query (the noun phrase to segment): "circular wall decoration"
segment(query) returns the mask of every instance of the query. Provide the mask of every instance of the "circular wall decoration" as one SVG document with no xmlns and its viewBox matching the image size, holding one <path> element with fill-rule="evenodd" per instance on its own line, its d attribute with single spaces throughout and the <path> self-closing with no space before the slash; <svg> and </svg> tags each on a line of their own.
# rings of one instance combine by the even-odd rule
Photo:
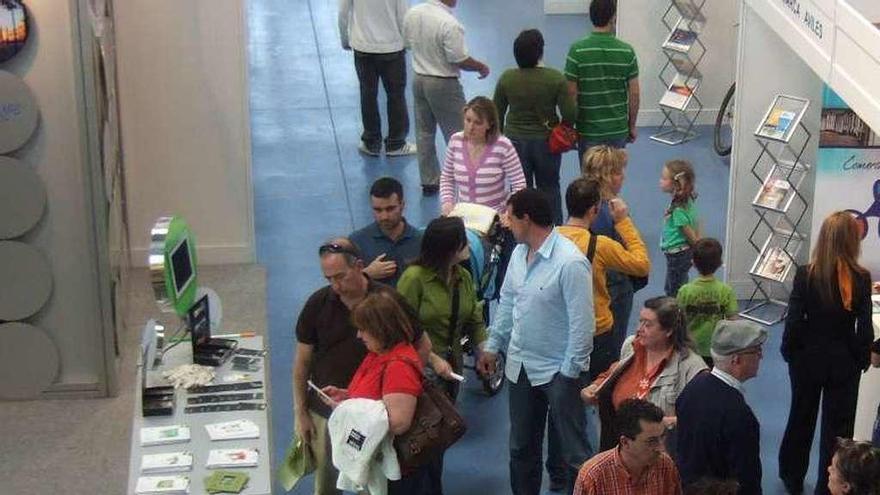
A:
<svg viewBox="0 0 880 495">
<path fill-rule="evenodd" d="M 42 216 L 46 203 L 46 191 L 39 176 L 21 161 L 13 158 L 0 156 L 0 240 L 13 238 L 22 235 L 34 227 Z"/>
<path fill-rule="evenodd" d="M 29 21 L 26 9 L 20 0 L 0 0 L 0 63 L 7 61 L 16 55 L 25 45 L 29 35 Z"/>
<path fill-rule="evenodd" d="M 55 381 L 58 374 L 60 361 L 58 348 L 50 337 L 40 328 L 29 324 L 18 322 L 0 324 L 0 375 L 11 379 L 0 380 L 0 399 L 28 399 L 35 398 Z"/>
<path fill-rule="evenodd" d="M 12 241 L 0 241 L 0 320 L 13 321 L 30 317 L 42 308 L 48 300 L 52 290 L 52 271 L 45 257 L 34 247 L 24 243 Z"/>
<path fill-rule="evenodd" d="M 0 71 L 0 154 L 5 154 L 14 151 L 24 145 L 32 135 L 36 128 L 38 121 L 38 114 L 36 102 L 31 91 L 23 80 L 17 76 L 7 71 Z"/>
</svg>

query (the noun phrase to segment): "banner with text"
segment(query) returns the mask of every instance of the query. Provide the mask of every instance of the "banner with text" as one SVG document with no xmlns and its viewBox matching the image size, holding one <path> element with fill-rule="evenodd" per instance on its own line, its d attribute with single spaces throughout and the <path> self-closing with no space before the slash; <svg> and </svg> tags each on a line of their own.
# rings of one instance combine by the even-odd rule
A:
<svg viewBox="0 0 880 495">
<path fill-rule="evenodd" d="M 826 86 L 824 93 L 814 200 L 812 228 L 813 246 L 824 219 L 833 211 L 846 210 L 858 219 L 863 233 L 861 261 L 872 273 L 875 281 L 880 277 L 880 138 L 846 104 L 836 93 Z"/>
</svg>

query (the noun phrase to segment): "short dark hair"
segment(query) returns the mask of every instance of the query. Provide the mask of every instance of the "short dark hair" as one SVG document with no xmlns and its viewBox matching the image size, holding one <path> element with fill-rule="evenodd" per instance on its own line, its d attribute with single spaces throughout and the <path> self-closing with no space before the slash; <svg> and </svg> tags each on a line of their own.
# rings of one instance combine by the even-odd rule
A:
<svg viewBox="0 0 880 495">
<path fill-rule="evenodd" d="M 437 217 L 427 225 L 422 237 L 420 255 L 412 264 L 428 268 L 438 273 L 445 272 L 451 265 L 456 255 L 467 243 L 464 223 L 461 217 Z"/>
<path fill-rule="evenodd" d="M 838 437 L 836 451 L 837 459 L 836 468 L 845 482 L 850 485 L 850 493 L 859 494 L 869 494 L 874 495 L 880 493 L 880 449 L 873 447 L 871 443 L 855 441 Z"/>
<path fill-rule="evenodd" d="M 527 214 L 532 222 L 542 227 L 553 227 L 553 214 L 549 199 L 546 194 L 535 189 L 526 188 L 519 191 L 510 196 L 507 203 L 511 206 L 513 215 L 521 220 Z"/>
<path fill-rule="evenodd" d="M 370 196 L 380 198 L 390 198 L 392 194 L 397 194 L 399 200 L 403 201 L 404 197 L 402 184 L 394 178 L 390 177 L 381 177 L 373 183 L 370 189 Z"/>
<path fill-rule="evenodd" d="M 589 9 L 590 18 L 594 27 L 604 27 L 608 25 L 617 12 L 617 0 L 592 0 Z"/>
<path fill-rule="evenodd" d="M 719 241 L 713 238 L 700 238 L 694 246 L 693 257 L 693 264 L 701 275 L 709 275 L 714 273 L 722 264 L 722 260 L 723 248 Z"/>
<path fill-rule="evenodd" d="M 544 47 L 544 39 L 541 32 L 536 29 L 529 29 L 521 32 L 514 41 L 513 50 L 517 65 L 521 68 L 531 68 L 536 67 L 543 55 Z"/>
<path fill-rule="evenodd" d="M 631 439 L 635 439 L 642 430 L 640 422 L 642 420 L 652 423 L 658 423 L 662 422 L 664 415 L 664 411 L 654 404 L 645 400 L 632 398 L 623 401 L 617 411 L 616 416 L 617 429 L 620 435 L 624 436 Z"/>
<path fill-rule="evenodd" d="M 565 198 L 568 215 L 574 218 L 580 218 L 584 216 L 588 210 L 599 203 L 601 190 L 599 181 L 583 177 L 579 177 L 570 183 L 567 188 Z"/>
</svg>

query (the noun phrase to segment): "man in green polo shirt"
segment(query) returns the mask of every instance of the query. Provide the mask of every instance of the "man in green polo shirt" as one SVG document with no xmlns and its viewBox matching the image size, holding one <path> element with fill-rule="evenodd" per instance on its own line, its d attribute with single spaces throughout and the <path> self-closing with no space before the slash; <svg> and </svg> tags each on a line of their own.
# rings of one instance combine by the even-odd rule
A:
<svg viewBox="0 0 880 495">
<path fill-rule="evenodd" d="M 595 29 L 590 35 L 574 43 L 568 53 L 565 70 L 570 93 L 577 98 L 578 112 L 576 127 L 580 135 L 579 152 L 581 158 L 589 147 L 604 144 L 623 149 L 627 142 L 634 142 L 637 136 L 636 122 L 639 106 L 638 62 L 632 47 L 614 36 L 617 6 L 617 0 L 592 0 L 590 6 L 590 17 Z"/>
</svg>

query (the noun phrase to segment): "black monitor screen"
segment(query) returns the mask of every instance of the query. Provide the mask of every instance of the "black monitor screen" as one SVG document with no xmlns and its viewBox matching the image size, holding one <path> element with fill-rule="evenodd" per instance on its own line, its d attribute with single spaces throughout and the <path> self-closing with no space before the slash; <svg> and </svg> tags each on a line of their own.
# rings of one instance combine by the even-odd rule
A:
<svg viewBox="0 0 880 495">
<path fill-rule="evenodd" d="M 193 276 L 193 270 L 188 245 L 188 241 L 185 237 L 184 239 L 171 254 L 171 261 L 176 295 L 178 298 L 188 282 Z"/>
</svg>

